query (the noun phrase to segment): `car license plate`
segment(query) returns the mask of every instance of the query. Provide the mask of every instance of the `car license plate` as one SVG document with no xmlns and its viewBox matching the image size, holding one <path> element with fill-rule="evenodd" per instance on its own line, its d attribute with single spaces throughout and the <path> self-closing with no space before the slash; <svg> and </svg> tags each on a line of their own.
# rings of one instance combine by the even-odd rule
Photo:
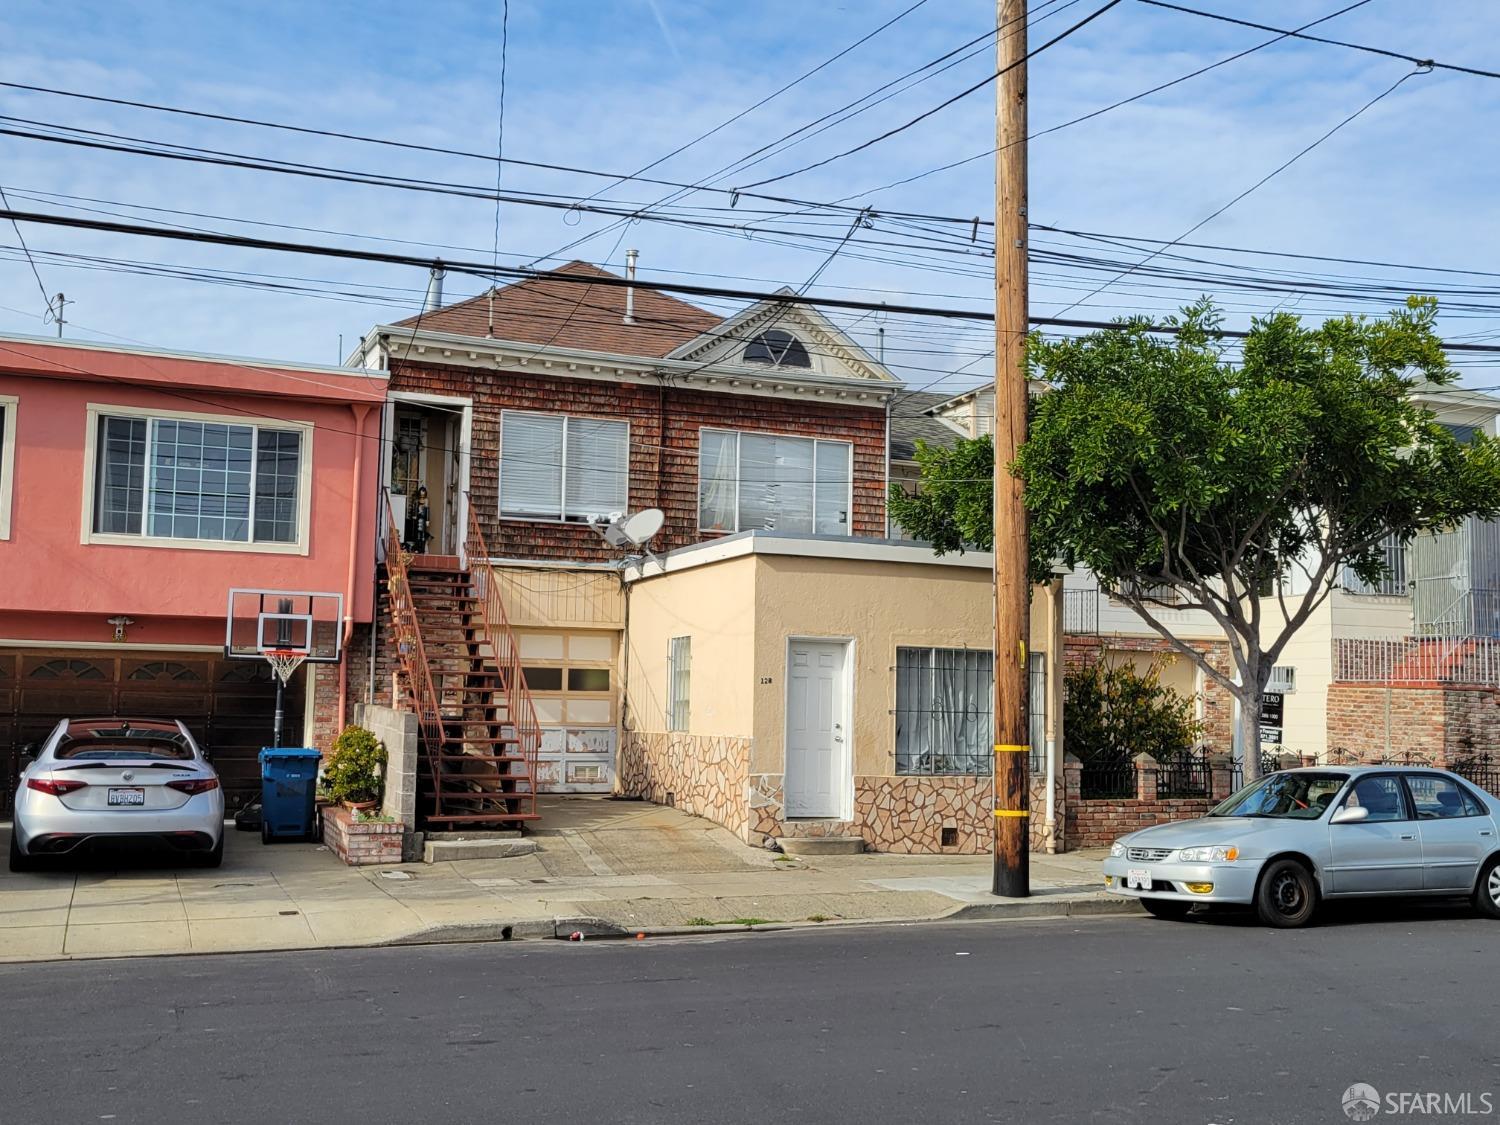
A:
<svg viewBox="0 0 1500 1125">
<path fill-rule="evenodd" d="M 1151 889 L 1152 879 L 1149 869 L 1128 869 L 1126 877 L 1126 888 L 1147 890 Z"/>
<path fill-rule="evenodd" d="M 108 789 L 107 802 L 108 806 L 143 806 L 145 802 L 145 793 L 143 788 L 137 787 L 124 788 L 112 787 Z"/>
</svg>

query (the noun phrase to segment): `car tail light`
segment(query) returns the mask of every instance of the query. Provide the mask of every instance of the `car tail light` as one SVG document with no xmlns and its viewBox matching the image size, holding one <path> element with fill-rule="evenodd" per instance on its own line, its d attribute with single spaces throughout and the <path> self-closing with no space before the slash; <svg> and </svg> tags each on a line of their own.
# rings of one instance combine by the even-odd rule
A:
<svg viewBox="0 0 1500 1125">
<path fill-rule="evenodd" d="M 219 788 L 219 780 L 215 777 L 198 779 L 176 780 L 167 782 L 167 787 L 176 790 L 192 795 L 210 791 Z"/>
<path fill-rule="evenodd" d="M 88 783 L 80 780 L 62 780 L 40 779 L 32 778 L 27 781 L 28 788 L 60 797 L 65 794 L 84 788 Z"/>
</svg>

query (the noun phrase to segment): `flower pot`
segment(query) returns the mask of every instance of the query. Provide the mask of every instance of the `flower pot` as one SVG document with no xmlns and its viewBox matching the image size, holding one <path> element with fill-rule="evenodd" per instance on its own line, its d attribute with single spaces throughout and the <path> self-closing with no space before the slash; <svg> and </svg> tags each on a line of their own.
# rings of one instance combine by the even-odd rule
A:
<svg viewBox="0 0 1500 1125">
<path fill-rule="evenodd" d="M 374 809 L 378 804 L 377 800 L 357 801 L 344 800 L 342 803 L 345 808 L 351 811 L 368 811 Z"/>
</svg>

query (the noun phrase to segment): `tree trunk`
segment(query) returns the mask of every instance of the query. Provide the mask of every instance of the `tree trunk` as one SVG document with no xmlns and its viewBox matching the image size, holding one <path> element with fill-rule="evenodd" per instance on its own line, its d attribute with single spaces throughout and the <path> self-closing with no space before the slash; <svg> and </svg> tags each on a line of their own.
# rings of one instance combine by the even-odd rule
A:
<svg viewBox="0 0 1500 1125">
<path fill-rule="evenodd" d="M 1239 708 L 1238 728 L 1239 732 L 1243 780 L 1248 783 L 1260 777 L 1260 720 L 1262 690 L 1252 683 L 1244 687 L 1237 697 Z"/>
</svg>

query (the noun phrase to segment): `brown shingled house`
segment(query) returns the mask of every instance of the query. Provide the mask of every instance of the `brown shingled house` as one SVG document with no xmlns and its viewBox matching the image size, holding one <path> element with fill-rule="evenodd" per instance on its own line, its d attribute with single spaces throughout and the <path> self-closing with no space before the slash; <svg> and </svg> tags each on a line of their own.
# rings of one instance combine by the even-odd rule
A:
<svg viewBox="0 0 1500 1125">
<path fill-rule="evenodd" d="M 769 299 L 726 318 L 645 285 L 587 285 L 587 279 L 618 277 L 577 260 L 543 276 L 498 288 L 368 332 L 356 362 L 390 372 L 385 479 L 411 549 L 426 555 L 457 556 L 469 531 L 471 509 L 492 557 L 504 561 L 507 610 L 527 663 L 527 678 L 548 740 L 543 748 L 542 782 L 554 788 L 609 791 L 622 701 L 614 679 L 625 616 L 618 573 L 622 552 L 606 544 L 593 523 L 655 508 L 666 518 L 650 549 L 658 553 L 751 530 L 842 537 L 884 537 L 888 436 L 887 403 L 902 386 L 884 366 L 817 311 Z M 431 520 L 416 524 L 422 488 Z"/>
</svg>

